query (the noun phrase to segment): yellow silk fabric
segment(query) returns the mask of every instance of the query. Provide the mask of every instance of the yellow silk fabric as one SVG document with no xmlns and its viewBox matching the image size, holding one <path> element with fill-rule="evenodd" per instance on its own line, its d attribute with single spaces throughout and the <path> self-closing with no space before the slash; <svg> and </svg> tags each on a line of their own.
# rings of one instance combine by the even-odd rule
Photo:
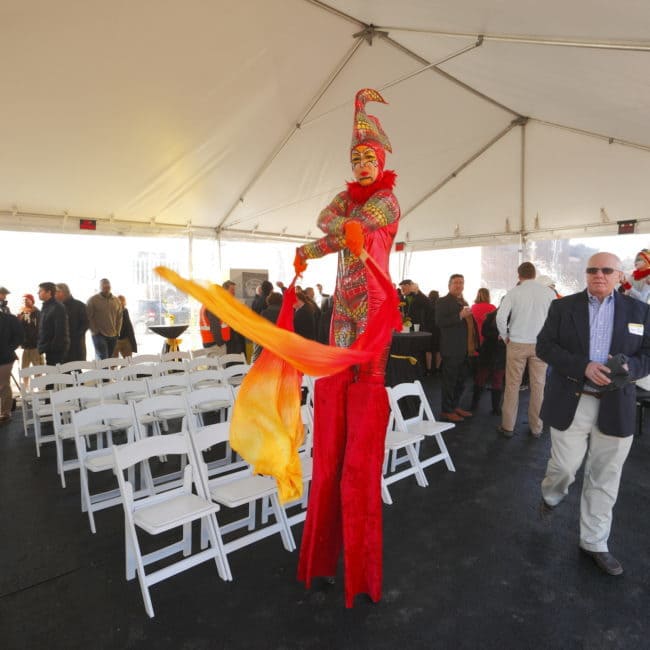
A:
<svg viewBox="0 0 650 650">
<path fill-rule="evenodd" d="M 241 334 L 263 346 L 264 350 L 243 381 L 234 408 L 230 434 L 231 447 L 253 466 L 256 473 L 274 476 L 277 481 L 280 500 L 286 502 L 299 498 L 302 493 L 302 479 L 300 463 L 297 451 L 303 440 L 303 428 L 300 416 L 300 395 L 301 373 L 319 376 L 335 374 L 352 365 L 368 362 L 375 352 L 371 349 L 354 349 L 329 346 L 305 339 L 266 320 L 235 299 L 229 292 L 218 286 L 205 287 L 195 282 L 184 278 L 168 268 L 157 267 L 156 272 L 177 287 L 197 299 L 209 310 Z"/>
</svg>

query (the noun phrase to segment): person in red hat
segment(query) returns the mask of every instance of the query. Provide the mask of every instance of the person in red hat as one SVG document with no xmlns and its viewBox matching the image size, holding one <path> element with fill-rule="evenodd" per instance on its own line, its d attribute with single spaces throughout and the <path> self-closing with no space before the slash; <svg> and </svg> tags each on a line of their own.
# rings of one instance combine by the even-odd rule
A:
<svg viewBox="0 0 650 650">
<path fill-rule="evenodd" d="M 314 468 L 297 575 L 309 587 L 314 576 L 330 577 L 336 574 L 339 555 L 343 549 L 346 607 L 352 607 L 356 593 L 367 593 L 375 603 L 381 598 L 382 572 L 382 506 L 380 489 L 385 437 L 389 414 L 384 378 L 389 343 L 371 362 L 316 381 L 315 394 Z M 358 231 L 365 250 L 387 276 L 389 256 L 398 227 L 401 209 L 393 192 L 396 172 L 384 169 L 386 152 L 393 152 L 389 140 L 376 117 L 366 114 L 365 106 L 368 101 L 387 103 L 376 90 L 362 89 L 356 95 L 354 124 L 350 158 L 354 179 L 319 215 L 318 226 L 326 236 L 297 249 L 294 265 L 297 275 L 306 270 L 306 260 L 338 252 L 338 268 L 329 343 L 348 348 L 365 330 L 372 317 L 394 318 L 396 326 L 401 326 L 395 293 L 389 296 L 374 277 L 367 272 L 359 250 L 352 251 L 346 244 L 346 236 Z"/>
</svg>

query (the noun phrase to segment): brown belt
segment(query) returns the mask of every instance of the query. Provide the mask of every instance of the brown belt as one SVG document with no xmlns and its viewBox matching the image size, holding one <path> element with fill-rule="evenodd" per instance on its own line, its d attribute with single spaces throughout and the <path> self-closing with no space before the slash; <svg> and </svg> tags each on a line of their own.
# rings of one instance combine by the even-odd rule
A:
<svg viewBox="0 0 650 650">
<path fill-rule="evenodd" d="M 580 391 L 575 394 L 577 395 L 586 395 L 591 396 L 597 399 L 601 399 L 602 395 L 602 393 L 587 391 Z"/>
</svg>

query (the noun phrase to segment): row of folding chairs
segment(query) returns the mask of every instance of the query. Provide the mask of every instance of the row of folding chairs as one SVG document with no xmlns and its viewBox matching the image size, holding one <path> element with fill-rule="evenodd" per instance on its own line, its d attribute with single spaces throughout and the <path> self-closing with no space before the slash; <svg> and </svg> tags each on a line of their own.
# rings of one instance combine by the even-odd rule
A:
<svg viewBox="0 0 650 650">
<path fill-rule="evenodd" d="M 128 580 L 138 577 L 146 610 L 149 616 L 154 615 L 149 589 L 151 585 L 199 563 L 214 559 L 219 575 L 225 580 L 232 580 L 228 554 L 271 535 L 279 534 L 286 551 L 294 551 L 296 545 L 285 509 L 279 503 L 275 480 L 265 476 L 253 475 L 250 467 L 227 473 L 214 471 L 208 459 L 216 447 L 227 444 L 230 425 L 228 421 L 205 425 L 197 418 L 196 407 L 213 389 L 205 389 L 179 396 L 155 396 L 138 403 L 113 405 L 101 404 L 72 414 L 72 422 L 80 463 L 82 496 L 92 529 L 95 533 L 93 512 L 115 504 L 115 494 L 90 495 L 88 473 L 109 470 L 117 475 L 119 495 L 125 513 L 126 573 Z M 184 412 L 180 432 L 163 435 L 148 435 L 147 417 L 154 417 L 162 409 Z M 142 554 L 138 533 L 160 534 L 179 527 L 183 534 L 180 540 L 148 554 Z M 99 427 L 109 436 L 119 429 L 126 430 L 126 443 L 88 451 L 84 441 L 87 436 L 96 435 Z M 177 457 L 181 475 L 161 483 L 154 474 L 156 459 L 164 458 L 169 462 L 171 456 Z M 220 526 L 215 515 L 221 507 L 237 508 L 248 507 L 247 516 Z M 264 526 L 256 527 L 255 503 L 268 504 L 275 521 Z M 201 520 L 201 551 L 192 554 L 192 521 Z M 146 567 L 150 564 L 180 553 L 184 558 L 148 573 Z M 309 409 L 303 408 L 303 417 L 306 422 L 306 438 L 310 439 Z M 243 528 L 249 531 L 226 542 L 221 538 Z M 305 457 L 311 453 L 308 442 L 302 452 Z M 302 478 L 308 483 L 311 474 Z"/>
<path fill-rule="evenodd" d="M 238 364 L 223 368 L 190 369 L 185 365 L 176 366 L 179 362 L 170 361 L 150 366 L 140 365 L 130 366 L 113 370 L 106 369 L 89 371 L 84 373 L 49 373 L 44 375 L 33 377 L 30 390 L 22 389 L 21 402 L 25 437 L 33 427 L 37 456 L 40 456 L 40 447 L 43 442 L 55 440 L 52 436 L 42 436 L 42 424 L 51 420 L 49 405 L 51 393 L 74 386 L 92 387 L 101 386 L 147 378 L 149 387 L 156 392 L 182 392 L 186 389 L 201 387 L 224 385 L 239 385 L 250 368 L 248 364 Z"/>
<path fill-rule="evenodd" d="M 207 365 L 206 360 L 214 361 L 214 366 L 225 368 L 232 364 L 247 362 L 244 353 L 232 354 L 210 354 L 212 347 L 193 351 L 172 351 L 162 354 L 145 354 L 128 357 L 115 357 L 99 360 L 85 360 L 73 361 L 52 365 L 43 365 L 31 366 L 21 371 L 21 377 L 28 377 L 52 373 L 75 373 L 106 369 L 115 369 L 138 364 L 156 364 L 168 362 L 196 362 L 190 367 L 199 367 Z M 203 360 L 203 364 L 197 362 Z"/>
</svg>

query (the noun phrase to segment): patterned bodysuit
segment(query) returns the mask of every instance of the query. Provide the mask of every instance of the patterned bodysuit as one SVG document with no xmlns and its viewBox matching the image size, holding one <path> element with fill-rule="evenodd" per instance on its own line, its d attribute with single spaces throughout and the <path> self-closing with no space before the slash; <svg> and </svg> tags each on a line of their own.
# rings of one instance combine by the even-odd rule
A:
<svg viewBox="0 0 650 650">
<path fill-rule="evenodd" d="M 391 171 L 385 171 L 383 179 L 375 183 L 377 189 L 364 203 L 355 202 L 348 190 L 339 193 L 327 207 L 320 213 L 317 225 L 327 236 L 299 248 L 299 253 L 305 258 L 316 258 L 338 251 L 338 268 L 330 335 L 330 343 L 340 347 L 349 347 L 359 335 L 365 330 L 369 315 L 373 315 L 385 298 L 383 291 L 366 271 L 363 262 L 345 246 L 344 225 L 347 220 L 358 221 L 362 226 L 364 234 L 364 248 L 388 275 L 389 256 L 398 226 L 400 208 L 392 189 L 395 177 Z M 387 354 L 383 354 L 361 372 L 383 377 Z"/>
</svg>

